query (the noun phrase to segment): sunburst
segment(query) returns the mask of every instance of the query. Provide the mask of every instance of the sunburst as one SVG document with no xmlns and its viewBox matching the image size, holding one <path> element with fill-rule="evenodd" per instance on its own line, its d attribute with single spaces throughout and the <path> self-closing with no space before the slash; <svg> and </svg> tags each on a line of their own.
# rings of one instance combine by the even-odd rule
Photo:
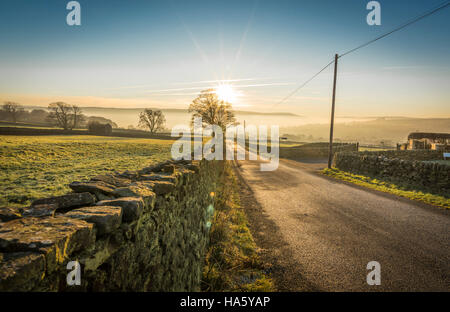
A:
<svg viewBox="0 0 450 312">
<path fill-rule="evenodd" d="M 221 84 L 215 88 L 215 91 L 218 96 L 220 100 L 231 103 L 235 103 L 238 95 L 231 85 L 227 84 Z"/>
</svg>

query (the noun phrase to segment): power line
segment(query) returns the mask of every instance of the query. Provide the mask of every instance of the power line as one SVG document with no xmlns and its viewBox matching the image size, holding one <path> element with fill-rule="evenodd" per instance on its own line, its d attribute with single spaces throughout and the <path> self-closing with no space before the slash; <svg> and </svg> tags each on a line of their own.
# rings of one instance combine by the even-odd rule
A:
<svg viewBox="0 0 450 312">
<path fill-rule="evenodd" d="M 450 5 L 450 1 L 447 2 L 430 11 L 423 14 L 413 19 L 390 31 L 365 43 L 358 46 L 354 48 L 349 50 L 338 56 L 340 58 L 368 45 L 377 41 L 387 36 L 408 26 L 420 20 L 437 12 L 438 11 L 443 9 Z M 273 105 L 273 107 L 280 104 L 284 102 L 291 97 L 301 89 L 305 86 L 317 76 L 332 64 L 335 62 L 333 60 L 329 63 L 319 71 L 289 94 L 280 101 Z"/>
<path fill-rule="evenodd" d="M 274 105 L 275 106 L 280 104 L 284 102 L 306 85 L 317 76 L 321 73 L 332 64 L 334 63 L 334 60 L 333 60 L 325 66 L 319 71 L 297 88 L 284 98 L 279 102 Z"/>
<path fill-rule="evenodd" d="M 432 10 L 413 19 L 390 31 L 384 34 L 361 45 L 346 52 L 341 54 L 339 57 L 340 58 L 357 50 L 377 41 L 387 36 L 408 26 L 426 17 L 431 15 L 440 10 L 450 5 L 450 1 L 447 1 L 446 3 Z"/>
</svg>

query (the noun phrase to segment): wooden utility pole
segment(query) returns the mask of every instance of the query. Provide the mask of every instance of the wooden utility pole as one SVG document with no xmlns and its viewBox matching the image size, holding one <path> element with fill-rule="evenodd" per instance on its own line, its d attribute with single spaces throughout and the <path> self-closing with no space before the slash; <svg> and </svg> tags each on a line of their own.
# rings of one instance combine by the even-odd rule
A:
<svg viewBox="0 0 450 312">
<path fill-rule="evenodd" d="M 335 103 L 336 83 L 337 76 L 337 72 L 338 54 L 335 54 L 334 69 L 334 76 L 333 87 L 332 102 L 331 117 L 330 130 L 329 149 L 328 164 L 328 168 L 331 169 L 332 160 L 333 156 L 333 135 L 334 121 Z"/>
</svg>

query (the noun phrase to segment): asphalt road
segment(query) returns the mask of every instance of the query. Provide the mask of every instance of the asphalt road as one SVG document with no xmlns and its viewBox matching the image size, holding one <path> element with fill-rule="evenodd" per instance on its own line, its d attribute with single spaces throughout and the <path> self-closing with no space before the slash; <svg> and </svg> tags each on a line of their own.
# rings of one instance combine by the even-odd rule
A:
<svg viewBox="0 0 450 312">
<path fill-rule="evenodd" d="M 326 164 L 302 163 L 283 159 L 275 172 L 261 172 L 258 161 L 238 161 L 238 172 L 243 183 L 242 200 L 249 217 L 250 228 L 261 251 L 261 257 L 267 263 L 279 290 L 284 291 L 450 291 L 450 216 L 449 211 L 340 182 L 317 174 L 317 168 L 323 168 Z M 369 261 L 378 261 L 381 267 L 381 286 L 369 286 L 365 280 L 369 271 L 366 267 Z"/>
</svg>

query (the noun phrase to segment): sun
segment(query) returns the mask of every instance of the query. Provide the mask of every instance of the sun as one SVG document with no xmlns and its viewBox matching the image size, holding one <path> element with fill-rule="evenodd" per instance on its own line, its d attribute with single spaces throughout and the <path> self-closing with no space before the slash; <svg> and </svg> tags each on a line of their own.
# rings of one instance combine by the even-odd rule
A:
<svg viewBox="0 0 450 312">
<path fill-rule="evenodd" d="M 225 84 L 221 84 L 215 88 L 215 91 L 218 96 L 220 100 L 231 103 L 235 102 L 237 95 L 237 94 L 234 90 L 231 85 Z"/>
</svg>

